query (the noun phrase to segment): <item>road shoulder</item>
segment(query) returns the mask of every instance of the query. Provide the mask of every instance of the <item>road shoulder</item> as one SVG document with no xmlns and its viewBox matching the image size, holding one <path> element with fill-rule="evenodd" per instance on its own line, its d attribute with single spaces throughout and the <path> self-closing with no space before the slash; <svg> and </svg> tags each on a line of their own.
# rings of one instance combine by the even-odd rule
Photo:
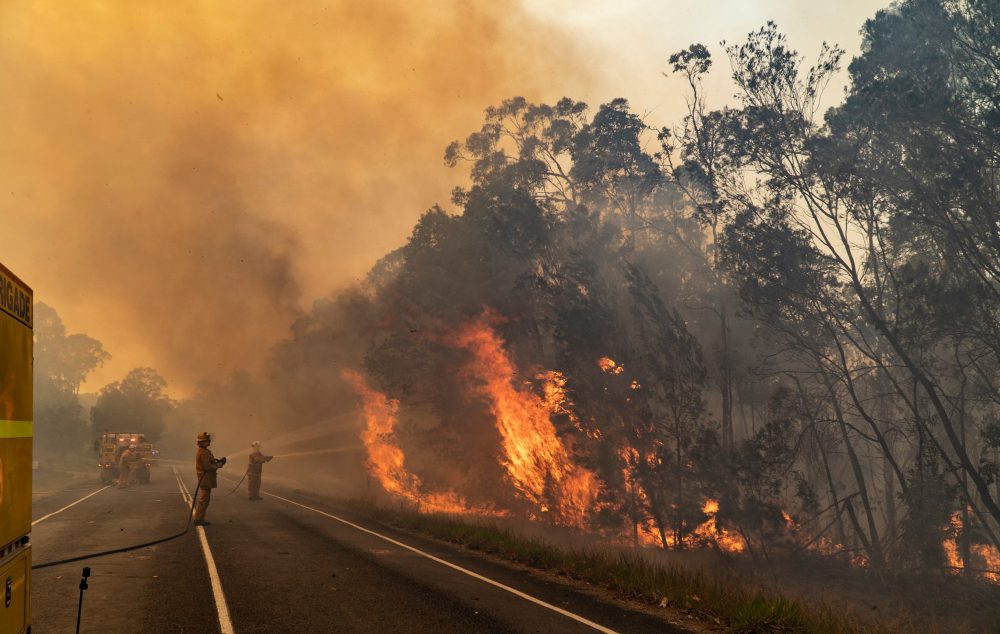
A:
<svg viewBox="0 0 1000 634">
<path fill-rule="evenodd" d="M 594 620 L 603 624 L 613 623 L 618 631 L 661 631 L 718 632 L 727 630 L 717 624 L 700 621 L 673 607 L 659 608 L 625 597 L 606 588 L 561 574 L 556 574 L 512 561 L 506 558 L 433 537 L 424 533 L 402 528 L 374 517 L 363 508 L 335 498 L 278 487 L 276 493 L 327 509 L 341 517 L 380 531 L 387 536 L 428 551 L 458 565 L 466 567 L 489 577 L 516 587 L 524 585 L 525 580 L 532 580 L 533 595 L 570 610 L 579 605 L 579 612 L 594 615 Z"/>
</svg>

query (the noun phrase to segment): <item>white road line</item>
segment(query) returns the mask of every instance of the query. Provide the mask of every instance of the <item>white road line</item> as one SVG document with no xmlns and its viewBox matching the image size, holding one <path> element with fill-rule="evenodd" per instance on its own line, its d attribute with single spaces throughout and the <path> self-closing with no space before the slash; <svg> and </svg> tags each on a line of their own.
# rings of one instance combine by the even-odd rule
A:
<svg viewBox="0 0 1000 634">
<path fill-rule="evenodd" d="M 314 512 L 332 519 L 422 556 L 460 572 L 511 593 L 521 598 L 556 612 L 605 634 L 617 634 L 617 632 L 578 615 L 534 597 L 511 587 L 454 564 L 411 546 L 346 520 L 337 516 L 274 494 L 265 492 L 265 494 L 275 498 Z"/>
<path fill-rule="evenodd" d="M 76 505 L 110 487 L 110 484 L 90 493 L 87 495 L 58 510 L 48 514 L 36 520 L 32 521 L 31 525 L 32 527 L 43 521 L 52 517 Z"/>
<path fill-rule="evenodd" d="M 218 572 L 203 526 L 194 527 L 198 533 L 208 570 L 217 611 L 221 634 L 234 634 L 234 630 Z M 193 500 L 185 484 L 174 466 L 173 471 L 182 496 L 189 507 Z"/>
</svg>

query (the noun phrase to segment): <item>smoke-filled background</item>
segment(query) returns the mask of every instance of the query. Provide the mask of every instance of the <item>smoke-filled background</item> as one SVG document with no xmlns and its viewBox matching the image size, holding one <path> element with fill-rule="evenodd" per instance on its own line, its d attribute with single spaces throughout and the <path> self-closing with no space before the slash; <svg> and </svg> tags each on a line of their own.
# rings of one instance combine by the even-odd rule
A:
<svg viewBox="0 0 1000 634">
<path fill-rule="evenodd" d="M 763 14 L 806 29 L 825 27 L 824 35 L 855 45 L 857 28 L 878 2 L 858 2 L 816 15 L 779 3 L 618 3 L 613 11 L 600 3 L 381 2 L 302 2 L 287 6 L 266 2 L 70 2 L 0 3 L 0 165 L 4 186 L 0 200 L 5 262 L 33 284 L 39 298 L 54 305 L 72 328 L 100 339 L 113 356 L 84 386 L 92 392 L 138 365 L 152 365 L 169 377 L 173 393 L 189 394 L 197 381 L 257 364 L 268 346 L 285 335 L 292 320 L 314 300 L 363 275 L 382 254 L 401 245 L 418 215 L 433 203 L 445 203 L 460 175 L 446 171 L 440 159 L 443 146 L 478 126 L 483 108 L 512 95 L 552 101 L 566 94 L 595 102 L 626 94 L 665 121 L 680 117 L 684 97 L 661 77 L 668 53 L 687 44 L 692 29 L 713 40 L 738 37 L 758 25 Z M 729 96 L 720 80 L 718 95 Z"/>
<path fill-rule="evenodd" d="M 579 89 L 586 74 L 567 38 L 516 8 L 487 3 L 441 2 L 431 10 L 412 2 L 274 4 L 265 2 L 171 3 L 4 3 L 0 10 L 0 43 L 3 197 L 5 258 L 74 324 L 115 350 L 104 378 L 116 378 L 135 363 L 156 365 L 179 389 L 190 390 L 198 380 L 254 365 L 310 301 L 363 273 L 380 254 L 399 245 L 416 215 L 449 191 L 440 160 L 442 145 L 475 122 L 483 106 L 514 92 L 540 93 L 558 67 L 560 90 Z"/>
</svg>

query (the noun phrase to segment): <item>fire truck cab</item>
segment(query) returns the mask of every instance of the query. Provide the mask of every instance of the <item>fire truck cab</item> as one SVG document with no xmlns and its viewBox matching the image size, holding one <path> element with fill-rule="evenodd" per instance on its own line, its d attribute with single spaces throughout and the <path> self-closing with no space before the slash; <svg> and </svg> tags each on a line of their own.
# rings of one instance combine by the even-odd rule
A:
<svg viewBox="0 0 1000 634">
<path fill-rule="evenodd" d="M 31 564 L 31 550 L 29 542 L 31 527 L 33 427 L 33 295 L 31 289 L 0 264 L 0 597 L 0 632 L 22 634 L 31 630 L 30 584 Z"/>
<path fill-rule="evenodd" d="M 155 466 L 159 452 L 141 433 L 129 432 L 117 432 L 105 431 L 99 440 L 99 456 L 100 478 L 103 484 L 109 484 L 117 480 L 119 473 L 119 464 L 122 453 L 132 444 L 136 444 L 136 451 L 133 457 L 132 469 L 135 473 L 136 482 L 143 484 L 149 484 L 151 468 Z"/>
</svg>

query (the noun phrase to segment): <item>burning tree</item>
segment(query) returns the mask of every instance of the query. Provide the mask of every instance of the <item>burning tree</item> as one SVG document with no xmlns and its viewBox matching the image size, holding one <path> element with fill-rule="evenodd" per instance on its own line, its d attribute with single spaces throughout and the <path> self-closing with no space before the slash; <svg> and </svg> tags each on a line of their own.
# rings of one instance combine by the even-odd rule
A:
<svg viewBox="0 0 1000 634">
<path fill-rule="evenodd" d="M 453 217 L 436 208 L 422 218 L 403 254 L 399 275 L 374 290 L 374 298 L 396 317 L 369 351 L 366 366 L 379 385 L 405 409 L 429 404 L 442 451 L 449 438 L 471 439 L 471 450 L 456 458 L 464 475 L 441 488 L 465 488 L 473 499 L 485 499 L 536 518 L 576 527 L 590 526 L 616 534 L 627 526 L 634 541 L 682 549 L 687 542 L 713 537 L 699 526 L 717 523 L 718 506 L 706 514 L 705 492 L 692 459 L 695 437 L 711 433 L 703 393 L 708 379 L 699 343 L 676 308 L 670 308 L 660 287 L 638 262 L 636 239 L 644 230 L 637 226 L 671 190 L 641 142 L 648 130 L 621 99 L 602 107 L 590 122 L 583 105 L 567 99 L 549 107 L 515 99 L 489 111 L 483 129 L 447 151 L 449 163 L 466 159 L 472 164 L 472 188 L 455 193 L 464 213 Z M 506 493 L 475 478 L 473 465 L 501 466 L 500 481 L 509 485 Z M 415 443 L 405 450 L 414 466 L 426 461 Z M 461 274 L 442 277 L 460 261 Z"/>
</svg>

